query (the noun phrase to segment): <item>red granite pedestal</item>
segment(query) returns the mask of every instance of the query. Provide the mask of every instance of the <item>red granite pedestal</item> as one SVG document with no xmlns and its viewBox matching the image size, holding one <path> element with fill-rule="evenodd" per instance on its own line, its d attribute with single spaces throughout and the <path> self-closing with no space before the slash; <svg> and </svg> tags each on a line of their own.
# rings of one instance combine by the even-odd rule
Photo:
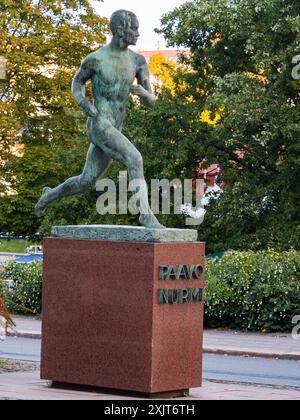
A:
<svg viewBox="0 0 300 420">
<path fill-rule="evenodd" d="M 198 298 L 194 301 L 187 298 L 187 290 L 204 289 L 204 278 L 178 279 L 159 280 L 160 266 L 173 266 L 175 271 L 180 266 L 204 265 L 205 243 L 142 243 L 46 238 L 44 250 L 41 378 L 52 381 L 56 384 L 68 384 L 97 387 L 141 393 L 151 397 L 158 393 L 172 392 L 174 396 L 179 391 L 201 386 L 202 369 L 203 304 Z M 166 300 L 167 294 L 158 290 L 186 290 L 174 294 Z"/>
</svg>

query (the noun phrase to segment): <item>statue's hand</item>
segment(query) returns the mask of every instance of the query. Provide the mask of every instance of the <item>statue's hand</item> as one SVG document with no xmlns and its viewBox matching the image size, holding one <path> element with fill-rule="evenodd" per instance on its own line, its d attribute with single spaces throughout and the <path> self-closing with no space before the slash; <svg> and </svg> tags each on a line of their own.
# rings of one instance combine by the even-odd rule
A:
<svg viewBox="0 0 300 420">
<path fill-rule="evenodd" d="M 143 99 L 147 98 L 149 96 L 149 92 L 140 85 L 132 85 L 130 89 L 130 92 L 134 95 L 138 96 Z"/>
<path fill-rule="evenodd" d="M 98 115 L 98 111 L 96 107 L 94 105 L 87 101 L 83 101 L 85 102 L 80 103 L 80 107 L 82 108 L 86 115 L 92 118 L 96 117 Z"/>
</svg>

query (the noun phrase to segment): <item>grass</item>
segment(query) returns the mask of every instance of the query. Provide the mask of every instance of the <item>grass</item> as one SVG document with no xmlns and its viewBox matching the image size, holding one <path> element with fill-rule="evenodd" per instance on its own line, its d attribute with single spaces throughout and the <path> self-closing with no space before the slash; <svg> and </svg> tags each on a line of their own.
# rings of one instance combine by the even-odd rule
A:
<svg viewBox="0 0 300 420">
<path fill-rule="evenodd" d="M 26 248 L 29 244 L 30 245 L 26 240 L 19 240 L 13 239 L 9 241 L 4 240 L 0 240 L 0 252 L 23 253 L 26 253 Z"/>
</svg>

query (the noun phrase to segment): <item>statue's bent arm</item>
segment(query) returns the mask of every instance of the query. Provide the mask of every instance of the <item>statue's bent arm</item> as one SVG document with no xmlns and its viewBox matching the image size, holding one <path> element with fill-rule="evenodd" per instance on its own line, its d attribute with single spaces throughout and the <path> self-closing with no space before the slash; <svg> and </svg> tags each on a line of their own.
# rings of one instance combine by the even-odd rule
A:
<svg viewBox="0 0 300 420">
<path fill-rule="evenodd" d="M 84 60 L 74 78 L 72 84 L 72 93 L 75 99 L 78 104 L 82 109 L 89 117 L 93 117 L 97 116 L 98 112 L 95 106 L 89 102 L 86 98 L 86 91 L 85 86 L 86 82 L 92 78 L 93 74 L 92 64 L 91 59 L 88 58 Z"/>
<path fill-rule="evenodd" d="M 141 92 L 140 96 L 142 104 L 148 108 L 152 108 L 155 104 L 157 98 L 156 97 L 153 93 L 150 81 L 150 77 L 148 67 L 146 60 L 143 56 L 140 56 L 139 62 L 140 61 L 138 70 L 137 75 L 137 80 L 139 85 L 143 88 L 144 92 Z"/>
</svg>

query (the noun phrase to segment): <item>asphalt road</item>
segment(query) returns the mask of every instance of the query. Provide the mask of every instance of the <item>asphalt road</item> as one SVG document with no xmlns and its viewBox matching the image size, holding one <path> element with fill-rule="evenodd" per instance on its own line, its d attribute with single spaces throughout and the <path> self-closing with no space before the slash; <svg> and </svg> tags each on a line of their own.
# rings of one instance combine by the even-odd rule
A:
<svg viewBox="0 0 300 420">
<path fill-rule="evenodd" d="M 300 361 L 293 361 L 269 359 L 228 356 L 212 355 L 204 354 L 203 375 L 205 380 L 210 380 L 225 381 L 239 383 L 246 383 L 285 387 L 292 387 L 300 389 Z M 0 359 L 11 359 L 33 361 L 40 361 L 40 350 L 41 344 L 40 340 L 36 340 L 17 338 L 7 338 L 7 341 L 0 341 Z"/>
<path fill-rule="evenodd" d="M 4 341 L 0 341 L 0 359 L 11 359 L 29 361 L 40 361 L 41 341 L 37 339 L 31 339 L 15 338 L 9 337 Z"/>
</svg>

